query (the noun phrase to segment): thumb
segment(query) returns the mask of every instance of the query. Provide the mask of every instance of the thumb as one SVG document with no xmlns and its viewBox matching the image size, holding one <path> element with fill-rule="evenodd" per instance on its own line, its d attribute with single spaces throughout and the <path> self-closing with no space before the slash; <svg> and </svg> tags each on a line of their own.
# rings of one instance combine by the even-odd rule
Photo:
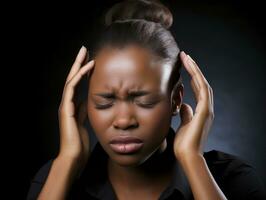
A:
<svg viewBox="0 0 266 200">
<path fill-rule="evenodd" d="M 189 105 L 185 103 L 184 102 L 181 106 L 180 110 L 181 126 L 182 126 L 188 123 L 192 120 L 193 115 L 193 111 L 190 105 Z"/>
</svg>

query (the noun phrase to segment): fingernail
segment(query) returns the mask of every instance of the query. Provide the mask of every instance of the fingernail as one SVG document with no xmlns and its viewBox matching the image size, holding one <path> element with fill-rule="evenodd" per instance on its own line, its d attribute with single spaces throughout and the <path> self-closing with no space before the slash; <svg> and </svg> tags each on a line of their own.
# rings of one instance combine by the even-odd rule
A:
<svg viewBox="0 0 266 200">
<path fill-rule="evenodd" d="M 81 51 L 86 50 L 86 48 L 83 44 L 80 50 Z"/>
<path fill-rule="evenodd" d="M 186 56 L 186 54 L 183 50 L 182 52 L 181 50 L 180 55 L 183 54 Z"/>
</svg>

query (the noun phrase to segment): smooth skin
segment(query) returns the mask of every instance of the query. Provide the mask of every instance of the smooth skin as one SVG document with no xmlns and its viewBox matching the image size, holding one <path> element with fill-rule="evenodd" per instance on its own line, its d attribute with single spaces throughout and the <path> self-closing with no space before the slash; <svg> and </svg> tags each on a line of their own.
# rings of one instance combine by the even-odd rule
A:
<svg viewBox="0 0 266 200">
<path fill-rule="evenodd" d="M 191 84 L 196 100 L 197 104 L 194 115 L 192 108 L 188 104 L 182 103 L 178 104 L 176 109 L 180 111 L 181 123 L 179 128 L 177 129 L 173 147 L 176 159 L 178 160 L 187 176 L 193 193 L 194 199 L 201 200 L 211 199 L 214 200 L 226 199 L 226 198 L 216 183 L 206 164 L 203 155 L 203 148 L 214 117 L 213 102 L 213 94 L 210 86 L 197 65 L 190 57 L 181 51 L 180 58 L 186 70 L 191 75 Z M 73 100 L 75 91 L 75 87 L 84 75 L 89 73 L 94 66 L 94 61 L 86 62 L 87 49 L 82 47 L 77 56 L 67 78 L 63 93 L 62 100 L 59 108 L 60 140 L 60 151 L 53 163 L 47 179 L 41 192 L 38 199 L 66 199 L 69 190 L 74 180 L 81 172 L 85 166 L 90 155 L 89 149 L 89 140 L 87 130 L 83 127 L 83 123 L 86 118 L 87 112 L 85 106 L 86 102 L 77 110 Z"/>
<path fill-rule="evenodd" d="M 176 158 L 181 164 L 187 176 L 193 193 L 194 199 L 201 200 L 205 199 L 208 200 L 221 200 L 227 199 L 215 181 L 207 165 L 203 156 L 203 149 L 205 142 L 214 118 L 213 93 L 212 89 L 194 60 L 183 52 L 180 54 L 183 65 L 191 77 L 191 84 L 197 103 L 194 114 L 190 105 L 186 104 L 182 104 L 180 111 L 181 123 L 176 132 L 176 136 L 174 142 L 174 150 Z"/>
<path fill-rule="evenodd" d="M 87 115 L 86 111 L 86 102 L 83 103 L 77 112 L 77 107 L 74 103 L 74 99 L 75 87 L 84 75 L 88 73 L 89 70 L 93 68 L 94 64 L 93 60 L 82 65 L 87 58 L 87 48 L 82 47 L 79 52 L 71 69 L 67 77 L 63 92 L 62 98 L 58 112 L 60 132 L 60 150 L 58 156 L 54 160 L 50 172 L 38 198 L 40 200 L 57 200 L 66 199 L 69 190 L 76 177 L 79 176 L 82 170 L 85 166 L 90 154 L 90 150 L 89 135 L 86 129 L 83 125 Z"/>
</svg>

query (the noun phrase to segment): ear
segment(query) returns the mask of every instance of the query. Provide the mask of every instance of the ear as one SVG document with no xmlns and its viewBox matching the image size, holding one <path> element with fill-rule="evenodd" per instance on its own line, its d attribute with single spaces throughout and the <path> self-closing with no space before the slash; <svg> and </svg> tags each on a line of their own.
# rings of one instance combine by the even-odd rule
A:
<svg viewBox="0 0 266 200">
<path fill-rule="evenodd" d="M 182 83 L 178 82 L 174 87 L 171 94 L 171 102 L 172 114 L 173 116 L 178 114 L 183 101 L 184 89 L 184 85 Z"/>
</svg>

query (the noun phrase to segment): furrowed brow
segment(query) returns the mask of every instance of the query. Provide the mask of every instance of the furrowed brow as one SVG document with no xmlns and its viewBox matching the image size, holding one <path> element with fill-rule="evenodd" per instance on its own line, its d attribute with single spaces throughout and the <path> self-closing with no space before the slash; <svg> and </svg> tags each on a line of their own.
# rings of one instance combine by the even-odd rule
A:
<svg viewBox="0 0 266 200">
<path fill-rule="evenodd" d="M 143 96 L 151 94 L 151 92 L 142 90 L 140 91 L 132 91 L 128 92 L 128 96 L 132 97 L 136 97 Z M 98 93 L 94 94 L 94 95 L 106 98 L 114 98 L 115 96 L 115 94 L 113 93 Z"/>
</svg>

